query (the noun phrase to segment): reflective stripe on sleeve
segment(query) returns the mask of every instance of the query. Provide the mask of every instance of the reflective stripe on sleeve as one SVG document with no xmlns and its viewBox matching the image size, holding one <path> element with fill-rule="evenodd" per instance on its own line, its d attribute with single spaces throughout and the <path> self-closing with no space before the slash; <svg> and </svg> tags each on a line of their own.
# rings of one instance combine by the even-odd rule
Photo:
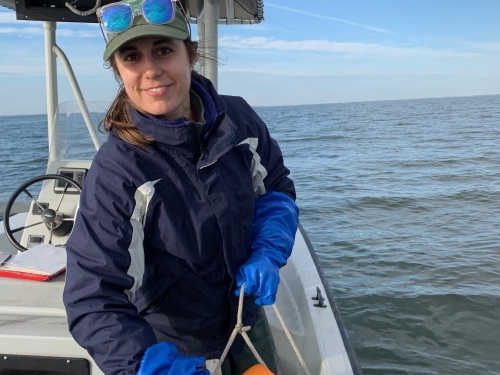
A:
<svg viewBox="0 0 500 375">
<path fill-rule="evenodd" d="M 127 274 L 134 278 L 134 283 L 131 289 L 124 291 L 132 301 L 135 293 L 142 285 L 145 269 L 145 261 L 143 241 L 144 239 L 144 228 L 146 224 L 146 215 L 149 204 L 153 197 L 155 192 L 154 186 L 159 180 L 154 181 L 149 181 L 140 186 L 136 191 L 134 196 L 135 202 L 135 207 L 130 221 L 132 226 L 132 236 L 130 245 L 128 249 L 130 255 L 131 261 Z"/>
<path fill-rule="evenodd" d="M 264 184 L 264 180 L 268 173 L 264 166 L 261 163 L 261 158 L 257 151 L 258 142 L 258 138 L 248 138 L 237 145 L 249 144 L 249 148 L 253 155 L 251 166 L 251 171 L 252 179 L 253 183 L 254 193 L 256 197 L 260 196 L 266 193 L 266 189 Z"/>
</svg>

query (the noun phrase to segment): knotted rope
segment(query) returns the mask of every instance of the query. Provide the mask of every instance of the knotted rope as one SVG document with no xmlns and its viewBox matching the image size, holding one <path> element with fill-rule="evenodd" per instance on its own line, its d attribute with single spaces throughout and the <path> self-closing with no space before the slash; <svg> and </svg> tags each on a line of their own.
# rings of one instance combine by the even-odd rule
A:
<svg viewBox="0 0 500 375">
<path fill-rule="evenodd" d="M 244 282 L 241 287 L 238 306 L 237 319 L 236 325 L 231 334 L 227 344 L 215 369 L 213 375 L 217 374 L 221 367 L 224 360 L 238 333 L 242 335 L 247 344 L 259 363 L 266 368 L 268 368 L 256 350 L 246 332 L 250 330 L 251 326 L 243 326 L 242 320 L 242 316 L 244 293 L 246 282 Z M 301 355 L 276 305 L 272 304 L 273 308 L 296 355 L 304 370 L 307 375 L 311 375 L 304 360 Z"/>
<path fill-rule="evenodd" d="M 213 374 L 217 374 L 231 347 L 235 338 L 238 333 L 242 335 L 245 341 L 256 358 L 259 363 L 264 367 L 268 368 L 256 350 L 248 336 L 246 332 L 252 328 L 249 326 L 243 326 L 242 319 L 242 313 L 243 305 L 244 293 L 246 282 L 244 282 L 241 287 L 238 306 L 237 319 L 236 325 L 231 334 L 227 344 L 215 369 Z"/>
</svg>

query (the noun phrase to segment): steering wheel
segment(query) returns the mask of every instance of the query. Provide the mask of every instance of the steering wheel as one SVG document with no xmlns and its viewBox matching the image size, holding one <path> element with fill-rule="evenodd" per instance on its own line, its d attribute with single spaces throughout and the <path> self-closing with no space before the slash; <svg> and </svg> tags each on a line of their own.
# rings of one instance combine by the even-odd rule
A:
<svg viewBox="0 0 500 375">
<path fill-rule="evenodd" d="M 21 251 L 28 250 L 20 244 L 14 237 L 14 233 L 21 231 L 28 228 L 43 224 L 50 230 L 50 234 L 48 243 L 51 244 L 53 234 L 56 236 L 63 236 L 70 233 L 74 222 L 74 218 L 59 211 L 61 203 L 69 187 L 72 186 L 77 190 L 79 195 L 81 192 L 81 188 L 79 184 L 73 180 L 67 177 L 60 175 L 48 174 L 33 178 L 20 186 L 13 194 L 7 203 L 5 210 L 3 219 L 6 236 L 15 248 Z M 10 212 L 14 203 L 21 193 L 25 193 L 35 204 L 41 212 L 39 222 L 22 227 L 11 229 L 10 224 Z M 56 207 L 52 209 L 45 204 L 43 205 L 38 202 L 28 190 L 30 186 L 38 182 L 51 179 L 56 180 L 62 180 L 65 184 L 59 201 Z"/>
</svg>

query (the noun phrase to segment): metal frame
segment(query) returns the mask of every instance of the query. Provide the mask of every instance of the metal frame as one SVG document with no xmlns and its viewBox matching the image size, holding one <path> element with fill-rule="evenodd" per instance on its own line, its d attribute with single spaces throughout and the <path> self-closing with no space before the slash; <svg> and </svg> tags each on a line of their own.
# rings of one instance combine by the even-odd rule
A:
<svg viewBox="0 0 500 375">
<path fill-rule="evenodd" d="M 79 107 L 96 150 L 99 150 L 101 143 L 98 136 L 82 93 L 70 63 L 63 51 L 55 44 L 52 49 L 53 53 L 60 59 L 68 77 L 71 87 L 74 93 Z"/>
<path fill-rule="evenodd" d="M 197 21 L 198 25 L 199 40 L 202 41 L 202 56 L 207 56 L 200 61 L 202 74 L 212 82 L 216 90 L 218 90 L 218 34 L 219 12 L 219 0 L 204 0 L 202 13 L 203 15 L 202 22 Z"/>
<path fill-rule="evenodd" d="M 97 151 L 100 148 L 101 144 L 96 131 L 75 75 L 69 61 L 64 53 L 56 43 L 56 35 L 57 23 L 52 21 L 43 21 L 45 49 L 46 73 L 47 114 L 49 153 L 49 161 L 59 160 L 60 156 L 59 131 L 59 124 L 56 117 L 58 101 L 57 57 L 59 57 L 62 63 L 74 94 L 93 142 Z"/>
<path fill-rule="evenodd" d="M 258 24 L 264 19 L 263 0 L 257 0 L 258 6 L 258 12 L 257 17 L 253 20 L 247 20 L 235 19 L 235 15 L 234 0 L 225 0 L 226 19 L 219 19 L 219 0 L 197 0 L 198 15 L 194 19 L 190 17 L 191 23 L 196 23 L 198 27 L 198 38 L 200 42 L 199 51 L 206 58 L 201 58 L 199 62 L 200 66 L 200 73 L 209 79 L 217 91 L 218 87 L 218 25 L 231 25 L 254 24 Z"/>
<path fill-rule="evenodd" d="M 49 144 L 49 148 L 56 156 L 58 153 L 59 145 L 58 138 L 58 134 L 53 134 L 56 132 L 55 121 L 55 115 L 58 103 L 57 69 L 57 64 L 56 57 L 51 48 L 56 44 L 56 31 L 57 27 L 56 22 L 43 21 L 45 49 L 46 75 L 46 86 L 47 108 L 48 140 Z M 54 141 L 55 145 L 50 144 Z M 52 159 L 50 155 L 48 159 Z"/>
</svg>

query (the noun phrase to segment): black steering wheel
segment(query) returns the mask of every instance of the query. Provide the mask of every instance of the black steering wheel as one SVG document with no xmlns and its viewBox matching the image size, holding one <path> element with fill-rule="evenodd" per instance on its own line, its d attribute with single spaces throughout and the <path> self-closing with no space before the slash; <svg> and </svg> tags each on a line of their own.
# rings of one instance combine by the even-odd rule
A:
<svg viewBox="0 0 500 375">
<path fill-rule="evenodd" d="M 73 180 L 67 177 L 60 175 L 48 174 L 33 178 L 20 186 L 13 194 L 7 203 L 5 210 L 3 219 L 6 236 L 15 248 L 21 251 L 28 250 L 20 244 L 14 237 L 14 233 L 21 231 L 28 228 L 43 224 L 50 230 L 50 235 L 48 243 L 51 244 L 53 235 L 58 236 L 63 236 L 71 232 L 74 221 L 74 217 L 65 214 L 59 211 L 61 203 L 70 186 L 74 187 L 80 195 L 81 189 L 79 184 Z M 34 203 L 40 213 L 40 221 L 36 223 L 13 229 L 10 226 L 10 212 L 14 203 L 21 193 L 25 193 Z M 61 180 L 65 183 L 58 203 L 55 208 L 51 208 L 45 203 L 40 204 L 28 190 L 30 186 L 38 182 L 51 179 L 56 180 Z"/>
</svg>

